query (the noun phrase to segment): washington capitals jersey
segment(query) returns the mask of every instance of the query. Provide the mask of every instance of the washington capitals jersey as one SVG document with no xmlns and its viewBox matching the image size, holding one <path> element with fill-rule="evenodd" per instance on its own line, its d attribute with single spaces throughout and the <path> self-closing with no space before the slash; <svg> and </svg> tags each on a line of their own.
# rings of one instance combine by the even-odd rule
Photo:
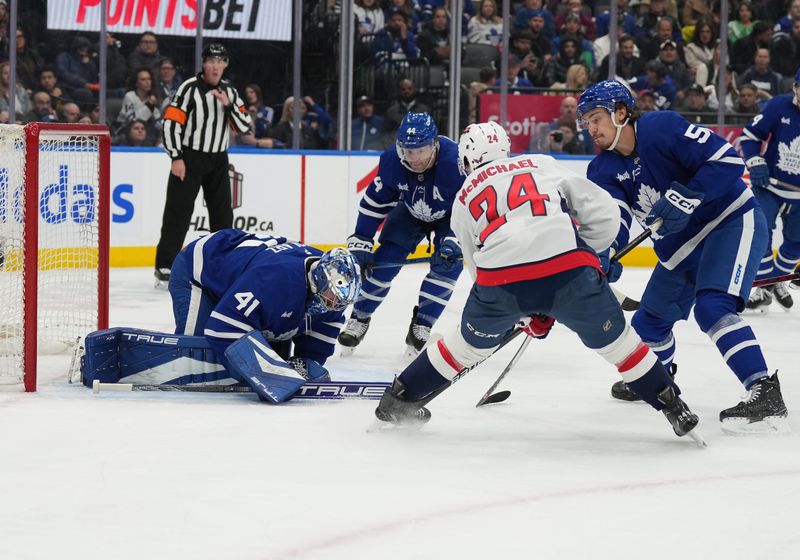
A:
<svg viewBox="0 0 800 560">
<path fill-rule="evenodd" d="M 622 223 L 615 244 L 619 248 L 628 242 L 630 225 L 634 216 L 644 227 L 644 220 L 653 206 L 670 187 L 671 181 L 677 181 L 692 190 L 706 194 L 703 202 L 694 210 L 686 229 L 664 237 L 653 236 L 655 251 L 661 264 L 669 270 L 678 268 L 701 244 L 711 230 L 726 219 L 740 215 L 756 205 L 753 195 L 741 179 L 745 163 L 732 146 L 722 138 L 706 128 L 692 124 L 674 111 L 647 112 L 636 121 L 636 149 L 631 156 L 623 156 L 616 152 L 604 151 L 590 162 L 587 172 L 588 178 L 606 189 L 617 201 L 620 208 Z"/>
<path fill-rule="evenodd" d="M 760 154 L 763 141 L 768 141 L 767 149 L 763 156 L 770 170 L 770 177 L 776 181 L 766 189 L 784 198 L 796 200 L 800 199 L 800 108 L 794 103 L 795 94 L 785 94 L 774 97 L 766 106 L 744 129 L 740 138 L 740 144 L 745 160 Z"/>
<path fill-rule="evenodd" d="M 268 342 L 292 340 L 294 347 L 294 355 L 315 360 L 321 364 L 334 352 L 336 338 L 344 322 L 342 312 L 336 311 L 319 314 L 308 314 L 306 310 L 308 302 L 307 273 L 310 261 L 320 258 L 322 254 L 318 249 L 289 241 L 282 237 L 259 236 L 234 229 L 228 229 L 213 233 L 189 244 L 183 251 L 190 251 L 192 256 L 192 282 L 217 304 L 204 327 L 204 334 L 220 356 L 230 344 L 252 330 L 260 330 Z"/>
<path fill-rule="evenodd" d="M 458 161 L 458 145 L 444 136 L 438 136 L 439 148 L 436 164 L 422 173 L 415 173 L 406 168 L 401 162 L 394 145 L 389 147 L 381 154 L 377 175 L 367 188 L 360 202 L 359 211 L 355 233 L 372 239 L 381 221 L 401 201 L 417 220 L 428 223 L 449 219 L 454 198 L 461 187 L 464 177 L 459 170 Z"/>
</svg>

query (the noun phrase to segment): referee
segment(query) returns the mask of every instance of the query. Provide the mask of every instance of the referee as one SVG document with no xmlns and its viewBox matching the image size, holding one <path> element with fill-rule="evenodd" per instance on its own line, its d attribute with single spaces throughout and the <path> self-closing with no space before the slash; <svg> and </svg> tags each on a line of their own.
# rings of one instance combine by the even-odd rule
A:
<svg viewBox="0 0 800 560">
<path fill-rule="evenodd" d="M 232 227 L 233 219 L 229 178 L 228 144 L 230 125 L 243 133 L 249 131 L 251 119 L 238 92 L 222 75 L 228 64 L 228 52 L 222 44 L 213 43 L 204 47 L 202 72 L 182 83 L 177 90 L 173 99 L 164 112 L 163 144 L 172 161 L 160 238 L 156 251 L 155 274 L 158 285 L 169 281 L 172 262 L 182 247 L 190 222 L 196 197 L 202 185 L 209 214 L 211 232 Z"/>
</svg>

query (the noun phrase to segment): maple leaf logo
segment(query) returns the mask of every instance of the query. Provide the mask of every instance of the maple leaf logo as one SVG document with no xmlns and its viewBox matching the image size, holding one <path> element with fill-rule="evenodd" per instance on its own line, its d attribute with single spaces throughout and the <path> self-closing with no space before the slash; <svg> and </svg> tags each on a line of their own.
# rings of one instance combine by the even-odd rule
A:
<svg viewBox="0 0 800 560">
<path fill-rule="evenodd" d="M 650 212 L 653 206 L 661 197 L 660 193 L 645 183 L 641 183 L 637 195 L 637 199 L 632 209 L 637 220 L 644 228 L 644 221 Z"/>
<path fill-rule="evenodd" d="M 446 212 L 445 210 L 433 212 L 431 207 L 422 199 L 417 199 L 413 205 L 408 207 L 412 215 L 418 219 L 425 222 L 432 222 L 440 219 L 445 216 Z"/>
<path fill-rule="evenodd" d="M 778 144 L 778 157 L 777 168 L 787 173 L 795 175 L 800 175 L 800 136 L 798 136 L 788 145 L 782 142 Z"/>
</svg>

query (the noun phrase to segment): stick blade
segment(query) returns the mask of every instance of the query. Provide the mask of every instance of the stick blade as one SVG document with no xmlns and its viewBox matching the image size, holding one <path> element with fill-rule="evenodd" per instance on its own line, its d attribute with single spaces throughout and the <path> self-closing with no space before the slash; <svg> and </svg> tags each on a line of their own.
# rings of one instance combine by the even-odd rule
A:
<svg viewBox="0 0 800 560">
<path fill-rule="evenodd" d="M 510 397 L 511 392 L 506 390 L 502 391 L 488 395 L 484 395 L 481 399 L 476 405 L 476 408 L 486 404 L 492 404 L 502 402 L 506 400 Z"/>
<path fill-rule="evenodd" d="M 623 311 L 634 311 L 638 310 L 640 306 L 640 302 L 627 297 L 621 302 L 621 307 Z"/>
</svg>

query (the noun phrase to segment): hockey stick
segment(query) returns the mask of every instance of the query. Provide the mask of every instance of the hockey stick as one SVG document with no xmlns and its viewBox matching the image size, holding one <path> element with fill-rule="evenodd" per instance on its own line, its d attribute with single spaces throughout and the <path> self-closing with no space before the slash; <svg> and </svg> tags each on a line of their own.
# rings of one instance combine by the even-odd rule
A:
<svg viewBox="0 0 800 560">
<path fill-rule="evenodd" d="M 490 404 L 505 401 L 510 395 L 510 391 L 501 391 L 497 393 L 492 393 L 501 382 L 507 374 L 516 364 L 532 339 L 530 336 L 526 336 L 522 344 L 498 378 L 479 400 L 475 406 L 479 407 L 485 404 Z"/>
<path fill-rule="evenodd" d="M 754 281 L 752 288 L 767 286 L 788 281 L 800 279 L 800 272 L 795 272 L 788 274 Z"/>
<path fill-rule="evenodd" d="M 386 261 L 373 263 L 373 264 L 368 266 L 369 269 L 380 268 L 401 267 L 406 265 L 422 263 L 429 263 L 433 257 L 422 257 L 420 258 L 407 259 L 402 261 Z"/>
<path fill-rule="evenodd" d="M 662 220 L 659 218 L 635 238 L 614 255 L 610 261 L 617 262 L 650 236 L 661 226 Z M 623 311 L 636 311 L 640 306 L 640 302 L 631 298 L 609 285 L 620 305 Z"/>
<path fill-rule="evenodd" d="M 391 383 L 381 382 L 321 382 L 319 383 L 307 383 L 301 387 L 292 399 L 360 399 L 379 400 Z M 120 392 L 127 391 L 168 392 L 221 393 L 254 393 L 251 387 L 242 385 L 191 385 L 103 383 L 94 379 L 92 386 L 93 392 L 110 391 Z"/>
</svg>

